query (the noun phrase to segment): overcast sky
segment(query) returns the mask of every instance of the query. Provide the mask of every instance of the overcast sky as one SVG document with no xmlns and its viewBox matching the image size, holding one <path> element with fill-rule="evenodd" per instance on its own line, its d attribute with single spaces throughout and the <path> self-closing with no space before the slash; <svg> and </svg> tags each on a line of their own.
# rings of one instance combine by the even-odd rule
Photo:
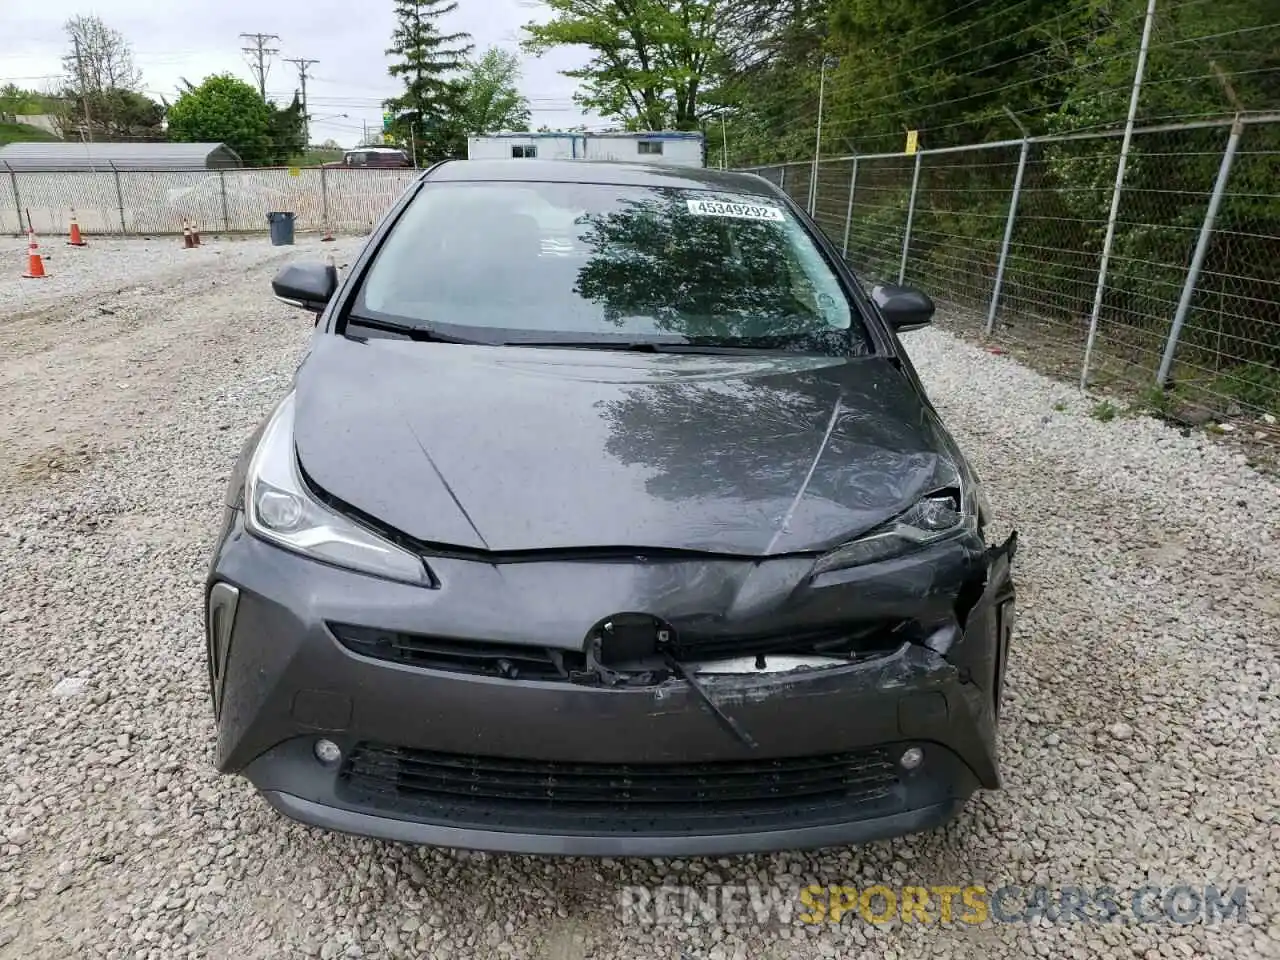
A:
<svg viewBox="0 0 1280 960">
<path fill-rule="evenodd" d="M 239 33 L 277 34 L 279 52 L 266 79 L 269 98 L 287 102 L 298 84 L 297 68 L 282 58 L 306 58 L 320 61 L 309 68 L 308 87 L 313 143 L 333 138 L 346 147 L 358 142 L 365 122 L 375 131 L 381 124 L 381 100 L 400 91 L 387 72 L 386 50 L 394 24 L 392 0 L 182 0 L 158 5 L 154 0 L 47 0 L 0 0 L 0 82 L 41 89 L 58 82 L 62 57 L 69 45 L 62 24 L 75 14 L 95 14 L 130 40 L 147 95 L 174 99 L 181 77 L 196 83 L 211 73 L 228 71 L 254 84 Z M 576 50 L 558 50 L 538 59 L 525 56 L 522 90 L 531 102 L 534 126 L 602 125 L 597 117 L 584 117 L 570 99 L 576 84 L 558 71 L 578 66 L 585 57 Z M 444 22 L 451 29 L 471 33 L 478 52 L 491 45 L 517 51 L 523 23 L 545 17 L 545 10 L 534 0 L 460 0 L 459 9 Z"/>
</svg>

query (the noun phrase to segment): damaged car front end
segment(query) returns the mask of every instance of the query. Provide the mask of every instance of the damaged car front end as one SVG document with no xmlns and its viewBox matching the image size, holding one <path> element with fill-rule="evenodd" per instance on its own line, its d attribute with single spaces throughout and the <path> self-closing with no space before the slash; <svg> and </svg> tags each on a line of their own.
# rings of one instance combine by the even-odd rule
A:
<svg viewBox="0 0 1280 960">
<path fill-rule="evenodd" d="M 1014 613 L 1015 533 L 995 544 L 981 485 L 928 402 L 886 319 L 837 265 L 850 302 L 867 317 L 866 340 L 840 350 L 714 350 L 686 341 L 647 351 L 501 342 L 398 335 L 392 326 L 360 321 L 362 278 L 381 234 L 340 290 L 287 291 L 324 314 L 294 388 L 246 445 L 227 491 L 224 523 L 208 576 L 206 624 L 219 771 L 244 775 L 283 815 L 325 828 L 400 841 L 529 854 L 680 856 L 772 851 L 854 843 L 931 828 L 950 819 L 976 789 L 998 789 L 997 728 Z M 757 190 L 752 206 L 699 208 L 698 217 L 803 218 L 760 181 L 722 176 L 713 186 Z M 567 266 L 560 252 L 540 257 L 548 272 Z"/>
<path fill-rule="evenodd" d="M 928 828 L 949 819 L 974 789 L 999 787 L 996 728 L 1014 605 L 1010 567 L 1017 540 L 990 547 L 967 520 L 922 546 L 918 511 L 824 554 L 745 559 L 664 552 L 526 557 L 429 556 L 416 583 L 344 569 L 253 536 L 255 504 L 275 492 L 252 487 L 259 466 L 228 511 L 227 528 L 211 577 L 209 659 L 219 725 L 217 765 L 246 775 L 278 810 L 308 823 L 389 839 L 528 853 L 685 855 L 795 848 L 861 841 Z M 308 540 L 338 540 L 318 515 Z M 290 448 L 292 437 L 268 428 L 264 440 Z"/>
</svg>

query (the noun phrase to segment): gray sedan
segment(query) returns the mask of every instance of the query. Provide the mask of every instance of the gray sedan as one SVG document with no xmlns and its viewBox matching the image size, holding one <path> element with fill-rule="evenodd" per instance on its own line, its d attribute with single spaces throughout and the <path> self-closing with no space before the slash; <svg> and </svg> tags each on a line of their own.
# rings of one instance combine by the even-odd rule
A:
<svg viewBox="0 0 1280 960">
<path fill-rule="evenodd" d="M 1010 570 L 1017 539 L 988 544 L 989 513 L 980 483 L 927 399 L 897 334 L 931 322 L 928 296 L 901 286 L 864 290 L 818 227 L 776 187 L 753 175 L 594 162 L 460 161 L 431 167 L 402 195 L 343 279 L 327 264 L 291 264 L 275 278 L 275 295 L 316 315 L 315 333 L 292 389 L 243 447 L 206 584 L 208 663 L 220 771 L 245 776 L 282 814 L 321 827 L 402 841 L 522 853 L 647 856 L 733 853 L 844 844 L 929 828 L 948 820 L 975 790 L 1000 786 L 995 735 L 1015 600 Z"/>
</svg>

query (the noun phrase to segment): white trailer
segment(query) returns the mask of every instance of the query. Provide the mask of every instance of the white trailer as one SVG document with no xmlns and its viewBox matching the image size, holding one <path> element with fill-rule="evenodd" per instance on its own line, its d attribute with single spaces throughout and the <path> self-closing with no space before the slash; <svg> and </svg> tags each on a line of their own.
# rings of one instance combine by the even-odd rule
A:
<svg viewBox="0 0 1280 960">
<path fill-rule="evenodd" d="M 550 160 L 573 159 L 640 162 L 676 166 L 705 166 L 705 144 L 701 132 L 658 131 L 651 132 L 593 133 L 569 132 L 505 132 L 468 137 L 468 159 L 539 159 Z"/>
</svg>

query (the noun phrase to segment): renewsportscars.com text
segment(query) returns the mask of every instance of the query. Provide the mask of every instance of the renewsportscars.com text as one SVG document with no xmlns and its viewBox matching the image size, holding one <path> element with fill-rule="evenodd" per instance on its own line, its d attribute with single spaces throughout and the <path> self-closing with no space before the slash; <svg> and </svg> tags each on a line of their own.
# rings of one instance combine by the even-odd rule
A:
<svg viewBox="0 0 1280 960">
<path fill-rule="evenodd" d="M 1213 884 L 1148 885 L 1128 890 L 1067 885 L 1061 887 L 971 884 L 959 885 L 813 885 L 795 888 L 751 884 L 691 886 L 625 887 L 620 891 L 618 912 L 621 923 L 645 925 L 687 925 L 704 923 L 823 924 L 851 922 L 978 925 L 984 923 L 1197 924 L 1208 925 L 1224 922 L 1246 922 L 1247 890 L 1244 886 L 1223 887 Z"/>
</svg>

